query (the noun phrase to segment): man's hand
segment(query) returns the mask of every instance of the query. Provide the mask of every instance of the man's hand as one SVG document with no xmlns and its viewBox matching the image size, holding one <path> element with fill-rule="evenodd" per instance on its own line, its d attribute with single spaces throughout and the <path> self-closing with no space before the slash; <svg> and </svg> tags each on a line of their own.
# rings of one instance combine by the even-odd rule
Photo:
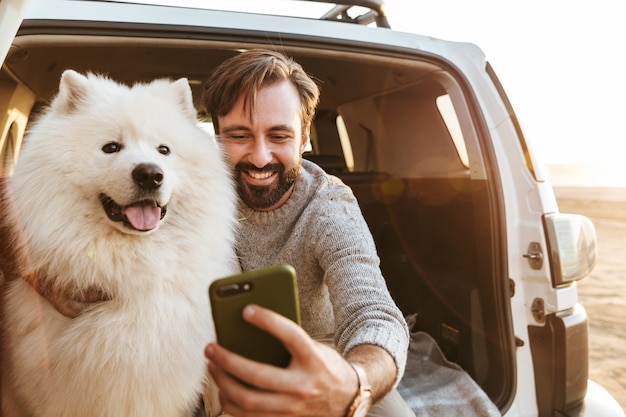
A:
<svg viewBox="0 0 626 417">
<path fill-rule="evenodd" d="M 245 308 L 243 314 L 245 320 L 278 338 L 292 355 L 291 362 L 287 368 L 280 368 L 246 359 L 225 349 L 214 343 L 207 345 L 205 353 L 209 361 L 209 371 L 220 389 L 220 398 L 224 411 L 237 417 L 290 416 L 310 416 L 343 417 L 358 390 L 358 380 L 355 372 L 346 360 L 334 349 L 311 339 L 302 328 L 283 316 L 258 306 L 250 305 Z"/>
</svg>

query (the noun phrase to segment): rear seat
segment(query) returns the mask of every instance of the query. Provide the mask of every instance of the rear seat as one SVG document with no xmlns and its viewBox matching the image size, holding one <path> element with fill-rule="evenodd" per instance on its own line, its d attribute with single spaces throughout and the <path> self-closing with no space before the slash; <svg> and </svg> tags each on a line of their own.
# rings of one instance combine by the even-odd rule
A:
<svg viewBox="0 0 626 417">
<path fill-rule="evenodd" d="M 459 363 L 478 383 L 482 382 L 487 370 L 487 355 L 476 261 L 473 216 L 473 203 L 471 195 L 453 190 L 445 179 L 396 179 L 387 173 L 351 173 L 340 176 L 353 190 L 376 243 L 381 261 L 381 267 L 391 293 L 404 314 L 418 313 L 415 329 L 425 331 L 434 337 L 449 360 Z"/>
<path fill-rule="evenodd" d="M 329 172 L 339 177 L 353 190 L 376 243 L 383 273 L 392 296 L 405 315 L 419 313 L 414 330 L 427 331 L 436 340 L 449 360 L 459 363 L 480 384 L 485 377 L 488 365 L 484 326 L 478 280 L 479 275 L 475 250 L 474 198 L 471 193 L 461 191 L 470 188 L 457 181 L 454 185 L 446 178 L 411 179 L 395 177 L 388 173 L 378 172 L 347 172 L 343 158 L 330 155 L 316 156 L 307 154 L 306 158 L 312 160 Z"/>
</svg>

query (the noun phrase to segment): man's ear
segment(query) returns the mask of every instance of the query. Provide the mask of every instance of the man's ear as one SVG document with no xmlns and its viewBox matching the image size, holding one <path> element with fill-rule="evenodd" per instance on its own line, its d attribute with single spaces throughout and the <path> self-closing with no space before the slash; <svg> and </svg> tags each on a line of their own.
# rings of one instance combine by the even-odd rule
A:
<svg viewBox="0 0 626 417">
<path fill-rule="evenodd" d="M 309 135 L 303 135 L 301 144 L 300 151 L 301 154 L 304 153 L 308 146 L 310 142 L 310 138 Z"/>
<path fill-rule="evenodd" d="M 305 149 L 307 149 L 307 146 L 310 145 L 310 124 L 303 128 L 302 136 L 301 140 L 300 153 L 304 153 Z"/>
</svg>

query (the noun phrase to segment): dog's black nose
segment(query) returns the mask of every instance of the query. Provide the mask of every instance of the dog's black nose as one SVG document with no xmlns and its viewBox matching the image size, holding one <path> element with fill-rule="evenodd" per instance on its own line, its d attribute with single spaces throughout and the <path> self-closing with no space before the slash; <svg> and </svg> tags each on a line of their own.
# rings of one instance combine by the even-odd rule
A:
<svg viewBox="0 0 626 417">
<path fill-rule="evenodd" d="M 142 163 L 137 165 L 132 172 L 132 176 L 135 183 L 144 189 L 155 189 L 160 187 L 162 183 L 164 178 L 164 174 L 162 170 L 158 165 L 150 163 Z"/>
</svg>

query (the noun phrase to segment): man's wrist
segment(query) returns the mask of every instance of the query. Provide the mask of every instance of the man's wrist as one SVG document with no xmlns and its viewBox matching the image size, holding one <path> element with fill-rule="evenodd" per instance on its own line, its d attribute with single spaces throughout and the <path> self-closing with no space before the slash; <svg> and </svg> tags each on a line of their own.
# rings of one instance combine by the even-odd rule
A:
<svg viewBox="0 0 626 417">
<path fill-rule="evenodd" d="M 397 380 L 398 368 L 394 359 L 388 351 L 377 345 L 364 344 L 356 346 L 349 351 L 346 356 L 347 361 L 354 364 L 360 364 L 365 370 L 367 374 L 367 381 L 371 384 L 372 403 L 374 403 L 387 395 L 394 387 L 394 382 Z"/>
<path fill-rule="evenodd" d="M 357 376 L 358 384 L 358 389 L 355 397 L 347 410 L 346 417 L 365 417 L 371 406 L 372 400 L 372 391 L 366 374 L 363 368 L 358 364 L 348 362 L 355 372 Z"/>
</svg>

